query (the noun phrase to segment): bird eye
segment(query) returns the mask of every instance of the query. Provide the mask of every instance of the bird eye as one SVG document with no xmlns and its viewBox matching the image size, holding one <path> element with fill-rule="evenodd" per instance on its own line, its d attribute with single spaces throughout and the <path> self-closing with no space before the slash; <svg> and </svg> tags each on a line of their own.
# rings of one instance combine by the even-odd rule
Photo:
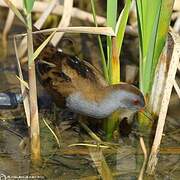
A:
<svg viewBox="0 0 180 180">
<path fill-rule="evenodd" d="M 140 104 L 140 101 L 138 99 L 134 99 L 133 102 L 134 105 L 136 105 Z"/>
</svg>

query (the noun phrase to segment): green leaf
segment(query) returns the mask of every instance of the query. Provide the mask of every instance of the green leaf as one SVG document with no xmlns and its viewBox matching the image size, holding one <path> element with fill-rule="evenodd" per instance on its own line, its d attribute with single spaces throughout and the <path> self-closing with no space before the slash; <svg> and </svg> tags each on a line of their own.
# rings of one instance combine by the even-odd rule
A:
<svg viewBox="0 0 180 180">
<path fill-rule="evenodd" d="M 25 12 L 27 13 L 31 13 L 31 11 L 32 11 L 35 0 L 23 0 L 23 4 L 26 10 Z"/>
<path fill-rule="evenodd" d="M 144 78 L 144 91 L 145 93 L 149 93 L 150 92 L 153 78 L 152 70 L 153 66 L 153 58 L 155 50 L 155 44 L 157 36 L 158 24 L 159 20 L 160 10 L 162 8 L 159 8 L 159 13 L 158 11 L 155 19 L 153 28 L 151 34 L 151 40 L 149 42 L 149 46 L 148 46 L 149 48 L 147 52 L 147 56 L 145 56 L 143 60 L 147 63 L 144 64 L 143 80 Z"/>
<path fill-rule="evenodd" d="M 140 87 L 142 91 L 143 91 L 145 95 L 149 95 L 152 87 L 154 76 L 155 71 L 158 60 L 164 46 L 166 39 L 167 34 L 169 27 L 170 19 L 174 2 L 174 0 L 137 0 L 136 3 L 137 10 L 138 24 L 139 33 L 140 45 Z"/>
<path fill-rule="evenodd" d="M 165 44 L 166 39 L 169 28 L 169 26 L 171 18 L 172 10 L 173 10 L 174 0 L 166 0 L 162 3 L 161 10 L 159 18 L 159 23 L 157 34 L 156 42 L 155 46 L 155 50 L 153 60 L 153 74 L 155 71 L 156 66 L 158 62 L 159 57 Z"/>
<path fill-rule="evenodd" d="M 127 22 L 130 9 L 131 5 L 131 0 L 126 0 L 125 2 L 125 6 L 121 12 L 121 14 L 120 14 L 116 25 L 116 29 L 115 32 L 117 37 L 116 40 L 117 38 L 117 43 L 118 55 L 120 55 L 121 48 L 124 35 L 126 27 Z"/>
<path fill-rule="evenodd" d="M 104 52 L 101 39 L 100 35 L 98 35 L 98 42 L 100 50 L 101 56 L 101 60 L 103 68 L 103 73 L 105 78 L 108 83 L 109 81 L 109 79 L 107 66 Z M 95 9 L 94 0 L 91 0 L 91 5 L 93 14 L 94 22 L 96 27 L 98 26 L 96 18 L 96 13 Z"/>
<path fill-rule="evenodd" d="M 107 0 L 107 26 L 114 28 L 113 29 L 114 31 L 116 26 L 117 12 L 117 0 Z"/>
<path fill-rule="evenodd" d="M 116 23 L 117 15 L 117 0 L 107 0 L 107 26 L 112 27 L 115 32 Z M 107 48 L 106 46 L 107 50 L 107 67 L 109 75 L 109 79 L 112 79 L 112 52 L 112 42 L 111 37 L 107 37 Z"/>
</svg>

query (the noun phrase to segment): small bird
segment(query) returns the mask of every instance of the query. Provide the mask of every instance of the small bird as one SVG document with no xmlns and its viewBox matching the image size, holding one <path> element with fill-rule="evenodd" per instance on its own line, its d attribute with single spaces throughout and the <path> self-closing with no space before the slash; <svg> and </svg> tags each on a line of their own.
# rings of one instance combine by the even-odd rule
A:
<svg viewBox="0 0 180 180">
<path fill-rule="evenodd" d="M 80 60 L 78 57 L 69 55 L 54 47 L 49 43 L 43 50 L 36 61 L 37 74 L 41 84 L 51 95 L 56 104 L 61 107 L 67 107 L 72 111 L 79 114 L 99 119 L 105 118 L 109 116 L 114 112 L 121 109 L 129 109 L 135 111 L 142 109 L 145 105 L 145 100 L 143 95 L 139 89 L 132 85 L 126 83 L 122 83 L 115 85 L 108 85 L 101 73 L 101 72 L 89 63 L 85 61 Z M 34 45 L 36 49 L 44 40 L 44 37 L 41 35 L 34 35 Z"/>
</svg>

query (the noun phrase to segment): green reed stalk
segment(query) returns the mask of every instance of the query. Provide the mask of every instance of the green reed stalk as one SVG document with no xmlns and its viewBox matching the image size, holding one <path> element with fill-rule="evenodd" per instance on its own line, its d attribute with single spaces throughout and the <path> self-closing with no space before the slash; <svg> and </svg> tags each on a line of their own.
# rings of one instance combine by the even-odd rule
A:
<svg viewBox="0 0 180 180">
<path fill-rule="evenodd" d="M 106 45 L 107 53 L 106 58 L 107 56 L 107 61 L 105 58 L 104 52 L 102 48 L 102 43 L 100 39 L 100 35 L 98 38 L 102 60 L 103 69 L 106 80 L 107 80 L 106 76 L 108 76 L 108 82 L 111 84 L 116 84 L 120 83 L 120 62 L 119 58 L 123 39 L 126 26 L 129 12 L 131 3 L 131 0 L 127 0 L 125 3 L 125 6 L 123 10 L 119 16 L 117 22 L 117 0 L 107 0 L 107 26 L 109 26 L 113 28 L 116 34 L 116 37 L 107 37 L 107 41 Z M 112 138 L 113 134 L 114 131 L 118 129 L 119 121 L 119 113 L 115 112 L 115 113 L 106 120 L 105 119 L 104 128 L 105 130 L 108 138 Z M 94 1 L 92 0 L 91 1 L 92 8 L 95 24 L 97 27 L 96 18 L 96 14 L 95 10 Z"/>
<path fill-rule="evenodd" d="M 105 78 L 107 82 L 109 82 L 109 78 L 107 66 L 104 52 L 101 39 L 100 35 L 98 35 L 98 40 L 101 56 L 101 58 L 102 62 L 101 60 L 103 68 L 103 73 Z M 94 22 L 96 27 L 98 26 L 96 18 L 96 14 L 94 0 L 91 0 L 91 5 L 93 14 Z"/>
<path fill-rule="evenodd" d="M 138 22 L 139 36 L 140 41 L 139 45 L 140 49 L 140 88 L 141 90 L 144 94 L 147 100 L 147 105 L 148 107 L 148 102 L 149 100 L 152 87 L 154 80 L 155 72 L 158 61 L 161 53 L 165 44 L 166 39 L 169 27 L 169 26 L 174 0 L 137 0 L 136 2 Z M 144 116 L 139 115 L 140 126 L 145 127 L 149 124 L 148 122 L 149 120 Z"/>
</svg>

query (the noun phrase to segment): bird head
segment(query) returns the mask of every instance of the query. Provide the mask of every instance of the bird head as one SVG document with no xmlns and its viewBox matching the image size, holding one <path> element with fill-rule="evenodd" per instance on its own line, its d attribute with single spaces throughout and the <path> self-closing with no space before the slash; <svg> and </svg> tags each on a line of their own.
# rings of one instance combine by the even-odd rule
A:
<svg viewBox="0 0 180 180">
<path fill-rule="evenodd" d="M 121 109 L 127 109 L 135 111 L 138 111 L 144 108 L 146 103 L 145 104 L 145 99 L 141 91 L 136 87 L 132 85 L 125 83 L 121 83 L 119 84 L 110 86 L 110 92 L 109 90 L 110 96 L 111 100 L 112 98 L 112 103 L 118 104 L 117 105 L 117 107 Z"/>
</svg>

